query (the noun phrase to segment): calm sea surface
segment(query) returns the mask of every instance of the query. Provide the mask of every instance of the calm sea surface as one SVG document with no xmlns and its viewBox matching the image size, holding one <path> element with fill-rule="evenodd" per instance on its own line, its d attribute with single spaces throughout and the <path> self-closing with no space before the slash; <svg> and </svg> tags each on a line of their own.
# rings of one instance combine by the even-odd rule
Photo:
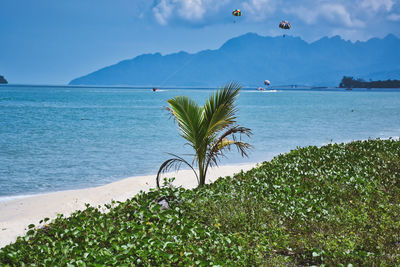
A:
<svg viewBox="0 0 400 267">
<path fill-rule="evenodd" d="M 0 201 L 12 196 L 25 195 L 96 186 L 112 182 L 126 177 L 156 173 L 161 163 L 168 158 L 167 151 L 182 155 L 190 152 L 184 141 L 178 134 L 176 125 L 163 108 L 166 104 L 166 100 L 177 95 L 188 95 L 203 104 L 211 90 L 179 89 L 172 89 L 153 92 L 149 89 L 109 88 L 42 87 L 14 86 L 0 86 Z M 279 90 L 275 92 L 260 92 L 253 90 L 242 90 L 238 103 L 240 124 L 253 130 L 254 135 L 248 140 L 254 147 L 249 158 L 242 159 L 234 153 L 228 155 L 228 159 L 224 159 L 221 164 L 231 164 L 269 160 L 272 156 L 294 149 L 298 146 L 321 145 L 333 142 L 345 142 L 358 139 L 400 137 L 400 90 L 355 90 L 351 91 L 339 90 Z"/>
</svg>

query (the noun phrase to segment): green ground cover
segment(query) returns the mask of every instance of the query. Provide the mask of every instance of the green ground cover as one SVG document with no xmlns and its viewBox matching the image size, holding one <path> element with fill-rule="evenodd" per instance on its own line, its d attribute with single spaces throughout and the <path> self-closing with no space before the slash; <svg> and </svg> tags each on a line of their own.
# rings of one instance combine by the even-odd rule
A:
<svg viewBox="0 0 400 267">
<path fill-rule="evenodd" d="M 103 214 L 98 208 L 90 207 L 67 218 L 61 216 L 47 225 L 36 227 L 32 225 L 27 235 L 0 250 L 0 265 L 73 266 L 129 266 L 133 265 L 148 266 L 195 266 L 218 265 L 222 266 L 337 265 L 385 265 L 392 266 L 400 264 L 400 140 L 378 140 L 358 141 L 346 144 L 330 144 L 319 148 L 314 146 L 297 149 L 263 163 L 250 171 L 221 179 L 212 184 L 192 190 L 171 187 L 140 194 L 125 202 L 107 206 L 109 211 Z M 156 201 L 164 199 L 169 202 L 169 209 L 163 209 Z"/>
</svg>

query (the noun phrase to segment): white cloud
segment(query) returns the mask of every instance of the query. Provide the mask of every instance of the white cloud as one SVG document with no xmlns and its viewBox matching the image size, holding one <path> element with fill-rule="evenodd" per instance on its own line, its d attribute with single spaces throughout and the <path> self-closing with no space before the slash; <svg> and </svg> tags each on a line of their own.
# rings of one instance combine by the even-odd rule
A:
<svg viewBox="0 0 400 267">
<path fill-rule="evenodd" d="M 178 10 L 178 14 L 183 18 L 189 20 L 197 20 L 203 17 L 203 16 L 206 11 L 207 5 L 208 4 L 204 2 L 208 2 L 210 1 L 194 0 L 180 0 L 182 1 L 178 1 L 180 6 Z"/>
<path fill-rule="evenodd" d="M 275 0 L 250 0 L 244 3 L 243 4 L 243 8 L 245 12 L 245 14 L 250 14 L 253 19 L 257 20 L 261 20 L 265 18 L 276 11 L 276 7 L 277 1 Z"/>
<path fill-rule="evenodd" d="M 343 5 L 337 4 L 326 4 L 321 6 L 320 12 L 321 16 L 322 16 L 328 19 L 329 21 L 342 23 L 346 26 L 351 27 L 358 27 L 363 26 L 362 22 L 356 19 L 352 19 L 350 14 Z"/>
<path fill-rule="evenodd" d="M 382 36 L 382 32 L 399 34 L 400 10 L 400 0 L 299 0 L 295 1 L 281 0 L 152 0 L 158 2 L 152 7 L 152 14 L 158 23 L 165 25 L 172 22 L 187 26 L 202 26 L 206 25 L 212 27 L 217 24 L 225 28 L 230 22 L 232 10 L 237 8 L 243 11 L 240 26 L 251 31 L 267 31 L 271 27 L 262 27 L 261 24 L 271 25 L 285 19 L 292 23 L 293 29 L 292 33 L 301 35 L 307 38 L 316 38 L 322 35 L 330 36 L 337 34 L 352 40 L 369 38 L 376 35 Z"/>
<path fill-rule="evenodd" d="M 303 6 L 297 7 L 296 6 L 286 9 L 285 12 L 289 14 L 294 14 L 298 16 L 302 20 L 308 24 L 314 24 L 319 23 L 320 19 L 325 19 L 333 24 L 342 25 L 348 27 L 360 27 L 365 26 L 363 22 L 357 19 L 353 18 L 349 12 L 344 5 L 336 3 L 318 3 L 317 1 L 315 5 L 310 5 L 307 7 Z"/>
<path fill-rule="evenodd" d="M 169 20 L 176 19 L 181 19 L 192 22 L 199 21 L 205 18 L 209 14 L 213 15 L 221 11 L 227 12 L 224 14 L 230 14 L 234 8 L 239 8 L 243 11 L 243 16 L 251 20 L 261 20 L 274 13 L 277 9 L 277 2 L 282 0 L 247 0 L 243 1 L 231 0 L 160 0 L 157 5 L 153 7 L 153 13 L 158 22 L 163 25 L 167 24 Z"/>
<path fill-rule="evenodd" d="M 400 21 L 400 14 L 390 14 L 388 17 L 388 19 L 391 21 L 396 21 L 394 22 L 399 21 Z"/>
<path fill-rule="evenodd" d="M 394 1 L 392 0 L 363 0 L 361 3 L 361 7 L 368 9 L 370 9 L 375 12 L 382 8 L 386 10 L 387 11 L 391 11 L 392 8 L 394 4 Z"/>
<path fill-rule="evenodd" d="M 156 19 L 161 25 L 166 25 L 168 20 L 172 13 L 173 6 L 169 3 L 171 1 L 165 0 L 161 0 L 158 5 L 157 5 L 153 8 L 153 12 Z"/>
<path fill-rule="evenodd" d="M 229 2 L 229 0 L 218 0 L 220 1 L 212 0 L 161 0 L 153 9 L 153 13 L 159 23 L 163 25 L 166 25 L 169 19 L 175 18 L 179 18 L 188 21 L 198 21 L 204 18 L 207 12 L 214 12 L 219 10 L 219 8 Z"/>
</svg>

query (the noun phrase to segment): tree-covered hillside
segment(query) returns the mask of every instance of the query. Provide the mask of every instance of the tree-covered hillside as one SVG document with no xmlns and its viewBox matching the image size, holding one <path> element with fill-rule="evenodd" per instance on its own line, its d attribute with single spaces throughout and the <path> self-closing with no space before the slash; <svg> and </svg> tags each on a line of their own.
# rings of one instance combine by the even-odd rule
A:
<svg viewBox="0 0 400 267">
<path fill-rule="evenodd" d="M 0 84 L 7 84 L 8 83 L 6 79 L 2 76 L 0 74 Z"/>
<path fill-rule="evenodd" d="M 340 88 L 400 88 L 400 80 L 395 80 L 375 81 L 366 81 L 360 78 L 356 79 L 352 77 L 343 76 L 341 83 L 339 85 Z"/>
</svg>

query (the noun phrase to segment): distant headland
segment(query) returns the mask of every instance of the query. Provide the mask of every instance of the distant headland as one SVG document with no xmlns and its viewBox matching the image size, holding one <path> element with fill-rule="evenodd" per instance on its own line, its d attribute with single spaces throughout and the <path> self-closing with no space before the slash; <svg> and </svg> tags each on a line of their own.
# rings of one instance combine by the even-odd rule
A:
<svg viewBox="0 0 400 267">
<path fill-rule="evenodd" d="M 0 84 L 7 84 L 8 83 L 6 79 L 2 76 L 0 74 Z"/>
<path fill-rule="evenodd" d="M 352 77 L 344 76 L 340 84 L 339 85 L 340 88 L 400 88 L 400 80 L 391 80 L 379 81 L 381 80 L 375 81 L 366 81 L 362 79 L 358 78 L 359 79 L 355 79 Z"/>
</svg>

